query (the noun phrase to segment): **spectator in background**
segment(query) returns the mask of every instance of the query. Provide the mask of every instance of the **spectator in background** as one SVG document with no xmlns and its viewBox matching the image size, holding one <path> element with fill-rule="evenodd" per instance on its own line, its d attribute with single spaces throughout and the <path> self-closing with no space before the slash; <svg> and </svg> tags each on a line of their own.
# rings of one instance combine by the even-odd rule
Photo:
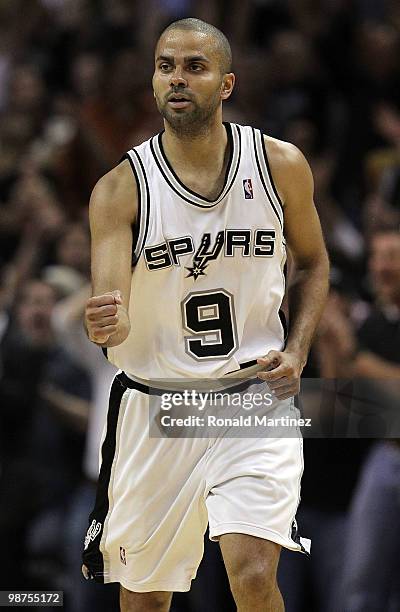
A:
<svg viewBox="0 0 400 612">
<path fill-rule="evenodd" d="M 309 161 L 313 173 L 315 200 L 324 235 L 330 255 L 331 263 L 339 268 L 342 275 L 354 275 L 354 269 L 361 271 L 360 265 L 364 252 L 364 242 L 362 234 L 335 199 L 332 194 L 332 182 L 337 161 L 336 152 L 332 145 L 325 146 L 318 142 L 318 132 L 316 124 L 304 117 L 288 121 L 285 126 L 284 138 L 299 147 Z"/>
<path fill-rule="evenodd" d="M 29 280 L 20 290 L 16 297 L 13 314 L 0 346 L 2 377 L 0 389 L 0 462 L 1 466 L 0 485 L 0 538 L 7 553 L 7 562 L 1 570 L 2 588 L 29 588 L 35 584 L 29 566 L 30 555 L 28 550 L 27 535 L 33 520 L 43 513 L 48 517 L 49 511 L 57 518 L 50 523 L 56 526 L 52 533 L 44 526 L 40 532 L 45 535 L 35 548 L 35 554 L 50 554 L 56 560 L 62 528 L 63 506 L 79 480 L 83 446 L 83 426 L 91 395 L 90 380 L 86 370 L 74 362 L 56 341 L 51 319 L 57 297 L 54 288 L 40 280 Z M 52 584 L 54 567 L 47 579 L 47 584 Z"/>
<path fill-rule="evenodd" d="M 85 223 L 74 222 L 66 225 L 61 232 L 54 246 L 55 253 L 53 263 L 44 267 L 42 271 L 43 278 L 58 289 L 61 296 L 65 297 L 76 291 L 87 284 L 89 276 L 90 266 L 90 241 L 88 229 Z"/>
<path fill-rule="evenodd" d="M 305 440 L 305 460 L 308 466 L 302 487 L 303 510 L 316 505 L 325 511 L 310 521 L 310 533 L 314 540 L 312 564 L 317 585 L 329 577 L 323 588 L 313 588 L 313 594 L 324 593 L 325 603 L 318 599 L 317 610 L 331 610 L 335 612 L 389 612 L 398 610 L 400 603 L 397 586 L 397 553 L 400 540 L 399 502 L 400 478 L 400 450 L 398 442 L 380 442 L 373 446 L 365 464 L 353 499 L 352 494 L 361 460 L 371 442 L 350 439 L 346 440 Z M 391 406 L 396 420 L 386 423 L 386 432 L 399 437 L 398 407 L 400 402 L 400 233 L 396 230 L 382 230 L 372 237 L 369 264 L 371 288 L 375 296 L 375 304 L 356 334 L 352 304 L 347 295 L 332 289 L 313 351 L 322 376 L 328 379 L 359 377 L 361 381 L 351 390 L 368 401 L 357 403 L 367 427 L 371 416 L 390 413 Z M 294 589 L 293 605 L 297 606 L 298 592 L 289 584 L 289 604 Z M 336 514 L 336 525 L 340 530 L 333 529 L 334 509 L 340 507 L 342 514 Z M 365 433 L 373 437 L 380 433 L 369 426 Z M 323 570 L 328 559 L 331 571 Z M 288 611 L 302 609 L 288 605 Z M 348 517 L 344 514 L 352 500 Z M 319 468 L 313 470 L 316 460 Z"/>
<path fill-rule="evenodd" d="M 330 85 L 315 53 L 312 46 L 304 36 L 293 30 L 277 32 L 270 40 L 269 47 L 271 78 L 270 91 L 264 102 L 265 106 L 265 124 L 266 132 L 274 136 L 282 134 L 288 122 L 300 117 L 305 117 L 313 121 L 318 129 L 318 137 L 324 142 L 325 135 L 330 132 L 331 113 L 334 95 L 330 90 Z"/>
<path fill-rule="evenodd" d="M 92 392 L 92 399 L 87 417 L 84 451 L 82 458 L 82 476 L 75 491 L 71 494 L 68 503 L 68 512 L 60 545 L 63 550 L 65 569 L 63 585 L 65 592 L 65 604 L 67 612 L 85 612 L 93 610 L 97 612 L 113 612 L 118 610 L 118 585 L 108 585 L 104 587 L 81 580 L 81 563 L 82 545 L 88 525 L 87 518 L 94 503 L 99 467 L 100 444 L 106 421 L 110 385 L 117 371 L 104 356 L 101 350 L 88 340 L 83 325 L 83 316 L 86 303 L 91 294 L 90 284 L 86 283 L 82 287 L 59 302 L 54 309 L 53 322 L 58 340 L 71 359 L 90 373 Z"/>
<path fill-rule="evenodd" d="M 352 502 L 346 538 L 345 561 L 343 565 L 341 610 L 348 612 L 394 612 L 400 609 L 400 592 L 398 576 L 398 552 L 400 544 L 400 445 L 398 440 L 375 443 L 366 462 Z M 393 406 L 396 422 L 387 424 L 387 432 L 392 431 L 392 435 L 400 438 L 400 431 L 398 411 L 400 404 L 400 234 L 397 229 L 377 232 L 372 238 L 369 268 L 376 304 L 358 333 L 359 347 L 354 362 L 354 375 L 370 380 L 375 389 L 375 396 L 382 407 Z"/>
<path fill-rule="evenodd" d="M 340 421 L 342 406 L 330 389 L 336 379 L 351 377 L 347 365 L 354 353 L 355 346 L 354 333 L 356 326 L 352 316 L 352 301 L 353 295 L 344 281 L 340 279 L 332 287 L 310 356 L 303 373 L 302 390 L 300 395 L 301 405 L 307 407 L 307 415 L 312 417 L 314 425 L 320 426 L 319 438 L 304 438 L 304 460 L 307 467 L 302 478 L 301 504 L 298 514 L 298 521 L 305 535 L 312 539 L 312 553 L 310 559 L 297 559 L 283 552 L 278 572 L 278 578 L 285 602 L 286 612 L 349 612 L 337 608 L 337 595 L 340 583 L 347 529 L 347 515 L 353 490 L 358 478 L 360 468 L 370 446 L 370 440 L 343 439 L 343 426 Z"/>
<path fill-rule="evenodd" d="M 366 178 L 370 193 L 365 204 L 364 219 L 364 225 L 367 236 L 373 234 L 383 223 L 388 226 L 400 227 L 400 106 L 396 108 L 386 104 L 381 104 L 375 109 L 374 120 L 376 128 L 388 142 L 387 146 L 375 149 L 366 157 Z"/>
<path fill-rule="evenodd" d="M 340 165 L 337 177 L 337 193 L 343 204 L 360 223 L 362 215 L 361 207 L 357 207 L 357 203 L 365 197 L 369 186 L 365 184 L 364 164 L 365 154 L 372 150 L 388 144 L 387 137 L 374 119 L 377 111 L 381 106 L 399 108 L 400 102 L 400 69 L 397 60 L 400 42 L 400 33 L 390 25 L 367 22 L 353 28 L 349 57 L 347 61 L 350 67 L 351 79 L 346 83 L 347 125 L 346 135 L 340 153 Z"/>
</svg>

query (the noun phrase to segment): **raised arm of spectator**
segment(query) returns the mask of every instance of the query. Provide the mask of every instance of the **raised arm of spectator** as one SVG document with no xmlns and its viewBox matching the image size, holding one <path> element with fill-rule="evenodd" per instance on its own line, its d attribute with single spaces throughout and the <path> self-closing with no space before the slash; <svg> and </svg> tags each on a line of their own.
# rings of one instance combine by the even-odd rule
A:
<svg viewBox="0 0 400 612">
<path fill-rule="evenodd" d="M 380 383 L 383 390 L 396 396 L 400 396 L 400 365 L 394 362 L 387 360 L 376 354 L 369 351 L 362 350 L 356 355 L 353 368 L 354 376 L 371 379 L 376 383 Z"/>
<path fill-rule="evenodd" d="M 380 379 L 378 378 L 389 379 L 398 379 L 400 382 L 400 365 L 385 359 L 369 351 L 360 351 L 355 359 L 354 370 L 355 375 L 358 376 Z"/>
<path fill-rule="evenodd" d="M 90 340 L 104 347 L 112 347 L 120 344 L 129 336 L 130 324 L 128 312 L 131 283 L 132 238 L 132 227 L 135 223 L 137 211 L 137 187 L 128 161 L 124 161 L 98 181 L 91 196 L 89 211 L 92 246 L 91 253 L 92 296 L 87 303 L 85 314 L 85 323 Z"/>
<path fill-rule="evenodd" d="M 67 393 L 63 390 L 51 384 L 43 384 L 40 389 L 40 397 L 48 402 L 48 404 L 55 412 L 58 418 L 64 422 L 68 426 L 75 430 L 82 432 L 86 431 L 90 406 L 90 402 L 73 394 Z"/>
</svg>

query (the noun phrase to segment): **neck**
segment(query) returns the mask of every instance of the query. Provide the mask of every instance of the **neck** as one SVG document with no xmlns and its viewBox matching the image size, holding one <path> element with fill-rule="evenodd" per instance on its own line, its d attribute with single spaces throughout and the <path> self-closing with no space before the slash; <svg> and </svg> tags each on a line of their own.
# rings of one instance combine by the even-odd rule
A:
<svg viewBox="0 0 400 612">
<path fill-rule="evenodd" d="M 222 162 L 224 158 L 227 146 L 227 134 L 221 116 L 220 118 L 197 133 L 191 134 L 179 134 L 173 130 L 168 123 L 164 120 L 165 130 L 162 139 L 164 150 L 168 159 L 173 160 L 175 164 L 192 165 L 205 167 L 210 166 L 215 167 L 218 162 Z"/>
</svg>

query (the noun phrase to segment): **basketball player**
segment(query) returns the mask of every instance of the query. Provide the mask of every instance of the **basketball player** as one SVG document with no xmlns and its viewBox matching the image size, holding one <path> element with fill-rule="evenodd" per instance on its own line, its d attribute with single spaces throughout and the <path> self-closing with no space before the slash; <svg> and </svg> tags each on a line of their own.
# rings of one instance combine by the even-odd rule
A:
<svg viewBox="0 0 400 612">
<path fill-rule="evenodd" d="M 229 43 L 219 29 L 194 18 L 172 23 L 160 36 L 155 53 L 154 94 L 166 130 L 127 153 L 126 158 L 95 185 L 90 205 L 93 294 L 86 307 L 86 322 L 89 338 L 107 351 L 108 358 L 121 370 L 112 384 L 97 496 L 85 542 L 83 574 L 102 582 L 120 582 L 122 612 L 169 610 L 173 591 L 188 591 L 203 553 L 203 538 L 208 522 L 211 539 L 219 542 L 235 602 L 240 612 L 279 612 L 285 608 L 275 579 L 281 546 L 305 552 L 294 528 L 302 466 L 302 442 L 300 437 L 208 439 L 149 438 L 149 392 L 159 379 L 189 379 L 229 379 L 235 373 L 249 380 L 249 385 L 269 385 L 279 405 L 293 411 L 293 396 L 299 392 L 299 380 L 327 293 L 328 261 L 313 200 L 313 182 L 308 163 L 294 146 L 263 135 L 256 129 L 222 122 L 222 102 L 230 97 L 235 83 Z M 286 241 L 302 274 L 291 307 L 291 325 L 286 344 L 280 309 L 285 289 Z"/>
</svg>

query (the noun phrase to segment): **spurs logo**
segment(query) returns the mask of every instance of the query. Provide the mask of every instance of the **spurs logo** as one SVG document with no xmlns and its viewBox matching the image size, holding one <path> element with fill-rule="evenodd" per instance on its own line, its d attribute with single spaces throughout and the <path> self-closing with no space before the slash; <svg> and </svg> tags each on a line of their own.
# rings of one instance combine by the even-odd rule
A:
<svg viewBox="0 0 400 612">
<path fill-rule="evenodd" d="M 213 248 L 210 251 L 211 237 L 210 233 L 206 233 L 203 235 L 201 243 L 193 258 L 193 263 L 192 267 L 186 267 L 189 273 L 186 277 L 194 277 L 195 281 L 199 276 L 206 275 L 205 270 L 209 262 L 216 259 L 219 255 L 224 244 L 224 231 L 221 231 L 217 234 Z"/>
<path fill-rule="evenodd" d="M 91 541 L 94 541 L 98 534 L 100 533 L 102 525 L 101 523 L 96 521 L 97 520 L 93 520 L 89 528 L 88 528 L 84 543 L 84 549 L 85 551 L 88 547 Z"/>
<path fill-rule="evenodd" d="M 205 276 L 209 263 L 217 259 L 220 255 L 226 257 L 234 257 L 238 254 L 242 257 L 270 257 L 274 256 L 276 233 L 274 229 L 232 229 L 218 231 L 214 239 L 209 232 L 203 234 L 200 241 L 200 245 L 196 252 L 193 238 L 189 236 L 184 236 L 167 240 L 158 244 L 145 247 L 144 254 L 147 270 L 152 271 L 175 267 L 181 267 L 181 257 L 186 258 L 194 253 L 191 267 L 185 266 L 188 273 L 185 278 L 191 277 L 194 281 L 201 276 Z"/>
</svg>

